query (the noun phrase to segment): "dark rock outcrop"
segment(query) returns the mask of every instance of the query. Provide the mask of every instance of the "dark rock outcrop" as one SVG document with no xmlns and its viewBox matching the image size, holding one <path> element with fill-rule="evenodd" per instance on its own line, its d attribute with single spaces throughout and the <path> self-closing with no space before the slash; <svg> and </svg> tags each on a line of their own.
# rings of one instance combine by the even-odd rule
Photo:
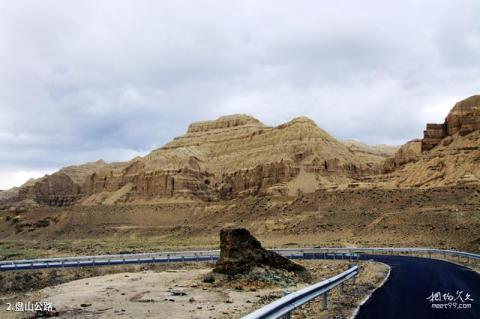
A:
<svg viewBox="0 0 480 319">
<path fill-rule="evenodd" d="M 302 266 L 293 262 L 286 258 L 272 251 L 262 248 L 261 244 L 256 238 L 251 235 L 249 231 L 243 228 L 237 228 L 235 229 L 225 229 L 221 230 L 220 235 L 221 244 L 220 245 L 220 257 L 215 266 L 214 272 L 220 273 L 232 276 L 248 272 L 257 266 L 264 267 L 266 266 L 277 269 L 281 269 L 299 274 L 306 277 L 308 274 L 307 270 Z"/>
</svg>

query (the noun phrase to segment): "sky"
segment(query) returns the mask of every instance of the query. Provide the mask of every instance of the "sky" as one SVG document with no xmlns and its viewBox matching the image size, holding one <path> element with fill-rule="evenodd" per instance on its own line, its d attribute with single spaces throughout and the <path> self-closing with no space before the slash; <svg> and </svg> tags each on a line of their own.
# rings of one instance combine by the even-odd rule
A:
<svg viewBox="0 0 480 319">
<path fill-rule="evenodd" d="M 353 139 L 372 144 L 401 144 L 411 139 L 421 137 L 426 122 L 442 122 L 455 102 L 480 92 L 480 1 L 476 0 L 332 1 L 220 1 L 141 1 L 137 0 L 83 1 L 17 1 L 0 0 L 0 190 L 20 185 L 30 177 L 38 177 L 64 166 L 99 160 L 120 161 L 143 155 L 185 132 L 189 123 L 235 113 L 249 114 L 270 125 L 278 125 L 298 116 L 308 116 L 337 139 Z"/>
</svg>

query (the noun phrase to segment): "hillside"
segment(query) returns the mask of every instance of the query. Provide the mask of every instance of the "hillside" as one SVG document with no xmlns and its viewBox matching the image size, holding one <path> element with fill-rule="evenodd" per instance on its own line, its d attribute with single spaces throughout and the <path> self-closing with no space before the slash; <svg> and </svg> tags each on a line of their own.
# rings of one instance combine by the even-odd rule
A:
<svg viewBox="0 0 480 319">
<path fill-rule="evenodd" d="M 371 146 L 355 141 L 338 141 L 306 117 L 300 117 L 280 125 L 271 127 L 248 115 L 234 115 L 221 117 L 215 120 L 192 123 L 186 133 L 143 157 L 138 157 L 126 162 L 108 163 L 101 161 L 66 167 L 53 174 L 27 183 L 16 190 L 8 192 L 10 201 L 13 194 L 18 205 L 37 205 L 64 206 L 74 204 L 93 205 L 102 204 L 179 202 L 228 200 L 253 196 L 294 196 L 305 193 L 312 193 L 319 189 L 382 188 L 433 187 L 480 183 L 480 164 L 480 96 L 473 96 L 456 104 L 442 124 L 427 124 L 423 139 L 413 140 L 398 148 L 384 145 Z M 4 191 L 0 197 L 7 198 Z"/>
<path fill-rule="evenodd" d="M 237 115 L 191 124 L 185 134 L 146 155 L 126 162 L 108 163 L 101 161 L 63 168 L 54 174 L 31 181 L 9 192 L 15 199 L 1 205 L 0 224 L 0 253 L 10 258 L 30 256 L 148 251 L 167 249 L 216 247 L 219 229 L 234 226 L 249 228 L 270 246 L 309 245 L 348 246 L 427 246 L 480 251 L 479 222 L 480 193 L 478 180 L 480 163 L 477 100 L 473 98 L 456 105 L 444 124 L 428 124 L 423 138 L 411 141 L 396 150 L 390 147 L 370 146 L 354 141 L 338 141 L 307 118 L 299 118 L 272 128 L 247 115 Z"/>
<path fill-rule="evenodd" d="M 234 115 L 220 118 L 216 120 L 192 123 L 186 133 L 147 155 L 127 162 L 107 164 L 101 161 L 78 166 L 67 167 L 20 190 L 19 200 L 26 202 L 34 201 L 41 204 L 61 206 L 77 202 L 85 204 L 111 204 L 119 202 L 206 200 L 228 199 L 256 195 L 289 195 L 299 192 L 312 192 L 317 189 L 347 185 L 359 176 L 379 172 L 384 156 L 357 156 L 355 152 L 318 127 L 312 120 L 302 117 L 275 127 L 270 127 L 247 115 Z"/>
<path fill-rule="evenodd" d="M 423 139 L 410 142 L 400 148 L 393 158 L 387 160 L 384 168 L 387 172 L 391 172 L 389 184 L 390 187 L 426 187 L 449 186 L 461 184 L 479 184 L 480 178 L 480 96 L 476 95 L 457 103 L 450 112 L 443 124 L 427 124 Z"/>
<path fill-rule="evenodd" d="M 388 158 L 393 157 L 399 148 L 398 146 L 382 145 L 369 145 L 358 141 L 352 140 L 345 140 L 340 142 L 346 146 L 358 157 L 364 158 L 365 160 L 370 161 L 373 165 L 384 161 Z"/>
</svg>

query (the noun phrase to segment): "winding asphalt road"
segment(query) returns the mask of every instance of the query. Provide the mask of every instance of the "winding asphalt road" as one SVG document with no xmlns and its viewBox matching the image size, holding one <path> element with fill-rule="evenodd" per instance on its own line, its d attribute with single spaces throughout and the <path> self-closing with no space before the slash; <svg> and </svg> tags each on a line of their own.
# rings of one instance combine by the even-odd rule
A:
<svg viewBox="0 0 480 319">
<path fill-rule="evenodd" d="M 480 274 L 469 269 L 455 264 L 439 260 L 414 257 L 396 256 L 362 255 L 361 259 L 367 260 L 372 259 L 390 265 L 391 269 L 390 277 L 384 285 L 374 292 L 370 299 L 360 308 L 356 319 L 431 319 L 480 319 Z M 431 301 L 427 299 L 434 293 L 449 293 L 453 298 L 457 298 L 457 291 L 462 292 L 461 297 L 466 305 L 471 304 L 471 309 L 458 309 L 458 304 L 462 303 L 459 297 L 456 301 L 457 308 L 445 309 L 433 309 L 431 304 L 449 304 L 449 301 Z M 467 293 L 473 301 L 465 301 Z"/>
</svg>

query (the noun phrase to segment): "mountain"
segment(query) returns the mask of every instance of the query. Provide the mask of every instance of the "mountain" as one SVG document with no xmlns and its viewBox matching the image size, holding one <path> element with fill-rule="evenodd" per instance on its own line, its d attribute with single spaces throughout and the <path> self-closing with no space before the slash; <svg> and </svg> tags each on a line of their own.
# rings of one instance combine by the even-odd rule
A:
<svg viewBox="0 0 480 319">
<path fill-rule="evenodd" d="M 423 139 L 410 142 L 400 148 L 393 158 L 389 159 L 384 166 L 384 170 L 391 173 L 393 177 L 390 182 L 390 186 L 399 187 L 429 187 L 446 186 L 462 184 L 478 184 L 480 177 L 480 95 L 475 95 L 457 103 L 448 114 L 444 123 L 438 124 L 427 124 Z"/>
<path fill-rule="evenodd" d="M 4 203 L 6 204 L 13 203 L 17 200 L 20 189 L 32 186 L 39 180 L 31 177 L 30 179 L 19 187 L 14 187 L 7 190 L 0 190 L 0 204 Z"/>
<path fill-rule="evenodd" d="M 340 142 L 348 147 L 357 157 L 362 157 L 368 161 L 368 160 L 373 164 L 384 161 L 389 158 L 395 155 L 399 148 L 399 146 L 381 145 L 369 145 L 358 141 L 352 140 L 345 140 Z"/>
<path fill-rule="evenodd" d="M 221 117 L 215 120 L 192 123 L 186 133 L 143 157 L 137 157 L 127 162 L 107 163 L 100 161 L 64 168 L 55 173 L 27 183 L 11 194 L 16 194 L 15 199 L 18 203 L 34 205 L 65 206 L 73 203 L 86 205 L 128 203 L 145 203 L 228 200 L 253 196 L 294 196 L 298 194 L 312 193 L 320 189 L 331 190 L 353 188 L 399 188 L 420 187 L 424 188 L 464 184 L 477 184 L 480 177 L 480 96 L 473 96 L 456 104 L 442 124 L 427 124 L 423 139 L 413 140 L 398 148 L 384 145 L 371 146 L 355 141 L 339 141 L 317 126 L 311 119 L 300 117 L 280 125 L 271 127 L 248 115 L 233 115 Z"/>
<path fill-rule="evenodd" d="M 190 200 L 216 200 L 258 195 L 295 195 L 299 192 L 312 192 L 319 188 L 333 188 L 348 184 L 361 176 L 378 172 L 385 157 L 379 154 L 372 156 L 358 156 L 359 150 L 343 144 L 321 129 L 310 119 L 303 117 L 296 118 L 287 123 L 272 128 L 247 115 L 224 116 L 214 121 L 204 121 L 191 124 L 185 134 L 174 139 L 162 147 L 143 157 L 138 157 L 127 162 L 108 164 L 102 161 L 64 168 L 19 190 L 19 200 L 57 206 L 68 205 L 75 202 L 86 204 L 110 204 L 127 201 Z"/>
<path fill-rule="evenodd" d="M 10 200 L 17 196 L 19 187 L 14 187 L 8 190 L 0 190 L 0 202 L 5 202 Z"/>
</svg>

